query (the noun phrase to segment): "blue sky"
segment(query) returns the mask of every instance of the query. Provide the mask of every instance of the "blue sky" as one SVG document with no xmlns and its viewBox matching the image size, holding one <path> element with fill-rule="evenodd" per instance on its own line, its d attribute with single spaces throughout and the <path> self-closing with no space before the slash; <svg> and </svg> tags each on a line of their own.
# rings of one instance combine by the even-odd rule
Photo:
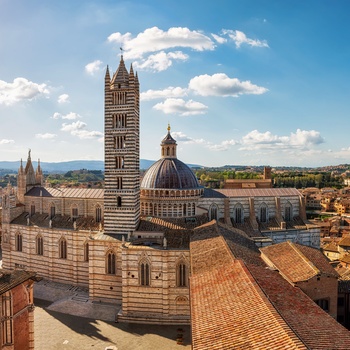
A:
<svg viewBox="0 0 350 350">
<path fill-rule="evenodd" d="M 141 88 L 141 158 L 155 160 L 160 157 L 160 143 L 170 122 L 173 137 L 178 141 L 178 156 L 182 161 L 207 166 L 219 166 L 228 164 L 285 166 L 318 166 L 350 163 L 349 115 L 350 111 L 350 2 L 327 0 L 289 1 L 274 0 L 162 1 L 88 1 L 0 0 L 0 160 L 26 159 L 29 147 L 33 158 L 53 162 L 81 159 L 103 160 L 103 90 L 106 65 L 113 72 L 118 68 L 121 46 L 127 68 L 132 64 L 139 77 Z"/>
</svg>

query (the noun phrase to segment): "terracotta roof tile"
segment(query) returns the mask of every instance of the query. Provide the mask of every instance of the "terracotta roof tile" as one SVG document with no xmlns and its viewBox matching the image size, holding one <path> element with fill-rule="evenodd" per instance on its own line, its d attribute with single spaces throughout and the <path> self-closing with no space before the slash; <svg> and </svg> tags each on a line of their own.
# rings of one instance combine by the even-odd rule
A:
<svg viewBox="0 0 350 350">
<path fill-rule="evenodd" d="M 344 238 L 340 240 L 339 245 L 339 246 L 343 246 L 350 247 L 350 236 L 348 236 L 344 237 Z"/>
<path fill-rule="evenodd" d="M 337 276 L 336 272 L 330 265 L 327 259 L 319 250 L 312 248 L 289 242 L 284 242 L 259 249 L 261 250 L 263 259 L 269 263 L 270 262 L 290 281 L 294 283 L 308 280 L 319 274 L 324 273 Z"/>
<path fill-rule="evenodd" d="M 278 272 L 255 265 L 248 265 L 248 269 L 252 274 L 259 285 L 283 318 L 295 333 L 306 345 L 308 349 L 323 350 L 344 350 L 350 348 L 350 332 L 341 325 L 327 313 L 324 311 L 297 287 L 294 287 L 280 276 Z"/>
<path fill-rule="evenodd" d="M 191 278 L 191 292 L 192 350 L 198 350 L 209 349 L 213 350 L 222 349 L 307 349 L 304 345 L 286 324 L 254 281 L 249 272 L 240 260 L 233 261 L 228 259 L 227 263 L 213 268 L 207 271 L 198 270 L 194 267 L 195 271 Z"/>
</svg>

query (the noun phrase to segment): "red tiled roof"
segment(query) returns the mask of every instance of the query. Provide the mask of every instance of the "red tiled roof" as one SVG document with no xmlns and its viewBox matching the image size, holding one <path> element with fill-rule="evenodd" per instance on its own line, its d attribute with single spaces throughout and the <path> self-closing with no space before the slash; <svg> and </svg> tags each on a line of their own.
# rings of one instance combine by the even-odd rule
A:
<svg viewBox="0 0 350 350">
<path fill-rule="evenodd" d="M 322 249 L 323 251 L 338 252 L 339 254 L 339 251 L 337 243 L 333 241 L 332 240 L 329 244 L 325 245 Z"/>
<path fill-rule="evenodd" d="M 192 338 L 192 350 L 214 349 L 287 349 L 344 350 L 350 348 L 350 332 L 338 323 L 318 306 L 297 287 L 294 287 L 277 272 L 257 263 L 256 258 L 250 259 L 251 254 L 237 254 L 228 244 L 245 246 L 249 249 L 247 242 L 232 238 L 238 232 L 224 230 L 222 225 L 218 225 L 214 221 L 196 229 L 191 238 L 190 248 L 192 273 L 190 279 Z M 324 261 L 318 255 L 319 251 L 309 247 L 301 248 L 297 245 L 299 253 L 306 260 L 311 259 L 319 269 L 328 271 Z M 248 261 L 234 259 L 237 255 L 241 256 Z M 251 249 L 253 257 L 255 249 Z"/>
<path fill-rule="evenodd" d="M 295 333 L 304 343 L 308 349 L 323 350 L 344 350 L 350 348 L 350 332 L 324 311 L 304 293 L 298 287 L 294 287 L 280 276 L 278 272 L 274 271 L 254 265 L 249 265 L 248 268 L 259 285 L 283 318 Z"/>
<path fill-rule="evenodd" d="M 304 345 L 286 324 L 254 281 L 244 264 L 241 260 L 232 261 L 225 264 L 200 273 L 194 273 L 191 278 L 191 294 L 192 350 L 198 350 L 209 349 L 213 350 L 222 349 L 245 349 L 249 350 L 260 349 L 307 349 Z"/>
<path fill-rule="evenodd" d="M 262 253 L 262 258 L 269 263 L 270 262 L 276 267 L 285 278 L 294 283 L 308 280 L 319 274 L 324 273 L 336 276 L 338 275 L 330 265 L 327 259 L 319 250 L 312 248 L 289 242 L 285 242 L 265 247 L 260 249 Z"/>
<path fill-rule="evenodd" d="M 341 246 L 343 246 L 350 247 L 350 236 L 347 236 L 342 239 L 340 241 L 338 245 Z"/>
</svg>

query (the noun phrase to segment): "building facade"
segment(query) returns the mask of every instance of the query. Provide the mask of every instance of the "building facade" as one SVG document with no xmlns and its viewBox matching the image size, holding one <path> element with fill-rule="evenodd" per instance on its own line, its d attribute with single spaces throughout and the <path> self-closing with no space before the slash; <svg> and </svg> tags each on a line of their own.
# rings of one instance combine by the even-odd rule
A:
<svg viewBox="0 0 350 350">
<path fill-rule="evenodd" d="M 236 232 L 241 232 L 259 247 L 289 240 L 319 248 L 319 228 L 306 222 L 304 198 L 296 189 L 248 188 L 213 190 L 202 188 L 189 167 L 177 158 L 177 145 L 170 132 L 170 128 L 161 143 L 161 159 L 149 168 L 140 184 L 139 163 L 139 81 L 131 66 L 128 73 L 122 57 L 118 69 L 111 77 L 107 67 L 105 79 L 105 190 L 54 188 L 44 186 L 41 166 L 34 171 L 29 151 L 26 167 L 19 166 L 17 191 L 9 185 L 4 192 L 2 212 L 3 250 L 3 266 L 7 268 L 18 268 L 37 271 L 38 275 L 53 281 L 88 287 L 91 300 L 112 303 L 121 307 L 117 319 L 131 322 L 188 324 L 190 320 L 190 303 L 189 278 L 191 269 L 190 238 L 195 228 L 214 220 L 220 222 Z"/>
</svg>

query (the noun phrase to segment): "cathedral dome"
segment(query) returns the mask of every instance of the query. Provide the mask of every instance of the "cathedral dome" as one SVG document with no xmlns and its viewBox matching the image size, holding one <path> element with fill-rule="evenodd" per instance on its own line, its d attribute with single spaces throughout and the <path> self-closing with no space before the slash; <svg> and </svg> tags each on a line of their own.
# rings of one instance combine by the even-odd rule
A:
<svg viewBox="0 0 350 350">
<path fill-rule="evenodd" d="M 161 154 L 162 158 L 152 165 L 145 174 L 141 184 L 141 189 L 195 189 L 202 188 L 199 184 L 195 175 L 190 168 L 176 157 L 176 150 L 177 146 L 176 142 L 172 137 L 170 133 L 170 125 L 168 125 L 168 132 L 161 143 Z"/>
<path fill-rule="evenodd" d="M 194 173 L 192 171 L 188 166 L 176 158 L 165 158 L 160 159 L 149 168 L 145 174 L 142 181 L 141 186 L 142 189 L 194 189 L 201 188 Z"/>
</svg>

